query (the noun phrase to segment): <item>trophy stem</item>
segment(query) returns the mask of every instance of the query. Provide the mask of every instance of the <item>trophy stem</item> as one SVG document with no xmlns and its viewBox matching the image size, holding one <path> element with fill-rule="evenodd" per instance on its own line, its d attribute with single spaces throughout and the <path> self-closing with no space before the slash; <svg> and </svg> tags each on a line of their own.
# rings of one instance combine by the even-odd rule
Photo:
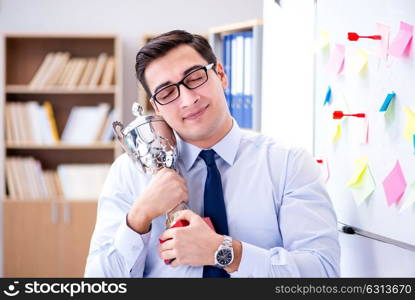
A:
<svg viewBox="0 0 415 300">
<path fill-rule="evenodd" d="M 178 216 L 178 213 L 183 210 L 189 209 L 188 205 L 184 202 L 182 202 L 180 203 L 170 211 L 167 214 L 166 224 L 166 228 L 170 228 L 176 221 Z"/>
</svg>

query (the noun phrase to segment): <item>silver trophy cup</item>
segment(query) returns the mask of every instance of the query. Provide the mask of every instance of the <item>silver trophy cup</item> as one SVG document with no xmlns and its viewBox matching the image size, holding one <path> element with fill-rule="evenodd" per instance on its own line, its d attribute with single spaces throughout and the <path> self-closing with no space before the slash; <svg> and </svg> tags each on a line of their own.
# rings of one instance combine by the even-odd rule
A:
<svg viewBox="0 0 415 300">
<path fill-rule="evenodd" d="M 165 167 L 167 168 L 176 169 L 177 152 L 175 135 L 171 128 L 161 116 L 143 115 L 143 109 L 138 103 L 134 103 L 132 107 L 132 113 L 137 118 L 125 127 L 121 122 L 117 121 L 113 122 L 113 128 L 115 136 L 122 147 L 133 161 L 139 171 L 149 174 L 154 174 L 161 169 Z M 170 227 L 175 220 L 175 216 L 178 211 L 188 208 L 185 203 L 181 203 L 167 214 L 166 227 Z"/>
</svg>

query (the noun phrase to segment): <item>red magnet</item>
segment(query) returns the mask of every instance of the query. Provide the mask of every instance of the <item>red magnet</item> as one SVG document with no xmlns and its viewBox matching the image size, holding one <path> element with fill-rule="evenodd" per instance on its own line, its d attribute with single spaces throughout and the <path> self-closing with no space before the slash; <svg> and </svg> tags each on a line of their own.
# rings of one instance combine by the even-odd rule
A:
<svg viewBox="0 0 415 300">
<path fill-rule="evenodd" d="M 341 111 L 334 111 L 333 114 L 333 119 L 340 119 L 344 116 L 352 116 L 361 118 L 365 118 L 365 114 L 364 113 L 350 114 L 345 114 Z"/>
<path fill-rule="evenodd" d="M 360 38 L 367 38 L 375 40 L 381 40 L 381 35 L 377 35 L 363 36 L 359 36 L 357 33 L 353 32 L 348 32 L 348 39 L 351 41 L 356 41 Z"/>
</svg>

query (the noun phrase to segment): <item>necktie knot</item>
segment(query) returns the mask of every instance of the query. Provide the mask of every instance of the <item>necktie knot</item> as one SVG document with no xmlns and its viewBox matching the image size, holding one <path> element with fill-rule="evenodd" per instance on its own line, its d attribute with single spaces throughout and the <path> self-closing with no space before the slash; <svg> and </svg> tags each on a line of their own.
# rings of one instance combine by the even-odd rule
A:
<svg viewBox="0 0 415 300">
<path fill-rule="evenodd" d="M 212 149 L 208 150 L 202 150 L 199 155 L 205 162 L 207 166 L 210 166 L 215 165 L 215 151 Z"/>
</svg>

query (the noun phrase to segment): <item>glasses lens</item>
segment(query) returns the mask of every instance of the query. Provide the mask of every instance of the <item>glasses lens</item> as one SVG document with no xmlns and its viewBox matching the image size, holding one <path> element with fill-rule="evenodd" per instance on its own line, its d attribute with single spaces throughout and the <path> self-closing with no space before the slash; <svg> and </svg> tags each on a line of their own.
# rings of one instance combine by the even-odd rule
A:
<svg viewBox="0 0 415 300">
<path fill-rule="evenodd" d="M 162 104 L 166 104 L 174 100 L 178 97 L 179 93 L 179 92 L 176 86 L 169 86 L 165 88 L 164 88 L 158 92 L 157 92 L 155 96 L 156 100 L 160 102 Z"/>
<path fill-rule="evenodd" d="M 187 86 L 192 89 L 198 87 L 206 82 L 208 78 L 207 79 L 207 74 L 204 69 L 199 69 L 201 70 L 197 70 L 191 73 L 185 78 L 184 82 L 186 85 Z"/>
</svg>

